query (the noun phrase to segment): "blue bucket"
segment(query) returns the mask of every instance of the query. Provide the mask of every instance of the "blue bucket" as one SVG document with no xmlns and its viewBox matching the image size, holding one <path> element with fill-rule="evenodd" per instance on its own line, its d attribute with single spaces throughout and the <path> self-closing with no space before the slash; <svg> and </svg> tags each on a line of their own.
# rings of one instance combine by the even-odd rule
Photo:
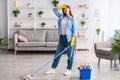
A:
<svg viewBox="0 0 120 80">
<path fill-rule="evenodd" d="M 80 79 L 91 79 L 91 69 L 80 69 L 78 68 L 80 72 Z"/>
</svg>

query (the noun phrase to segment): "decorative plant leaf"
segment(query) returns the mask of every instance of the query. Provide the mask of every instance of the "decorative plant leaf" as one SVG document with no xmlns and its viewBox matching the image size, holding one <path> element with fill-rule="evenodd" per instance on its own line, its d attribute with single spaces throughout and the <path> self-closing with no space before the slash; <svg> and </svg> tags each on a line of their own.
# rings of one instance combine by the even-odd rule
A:
<svg viewBox="0 0 120 80">
<path fill-rule="evenodd" d="M 114 39 L 115 39 L 115 43 L 112 44 L 112 52 L 118 54 L 119 62 L 120 64 L 120 30 L 115 30 Z"/>
<path fill-rule="evenodd" d="M 16 9 L 12 11 L 14 12 L 12 13 L 16 14 L 20 14 L 20 13 L 19 9 Z"/>
<path fill-rule="evenodd" d="M 7 41 L 9 41 L 5 38 L 0 38 L 0 47 L 8 45 Z"/>
</svg>

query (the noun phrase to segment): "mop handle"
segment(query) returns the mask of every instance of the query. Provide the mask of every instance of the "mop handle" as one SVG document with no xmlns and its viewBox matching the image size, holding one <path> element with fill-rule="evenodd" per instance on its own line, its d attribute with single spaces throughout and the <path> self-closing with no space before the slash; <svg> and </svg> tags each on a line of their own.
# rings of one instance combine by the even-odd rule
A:
<svg viewBox="0 0 120 80">
<path fill-rule="evenodd" d="M 53 58 L 48 61 L 47 63 L 42 66 L 31 75 L 33 77 L 38 74 L 41 70 L 45 68 L 48 64 L 59 56 L 69 48 L 71 47 L 69 46 L 66 48 Z"/>
</svg>

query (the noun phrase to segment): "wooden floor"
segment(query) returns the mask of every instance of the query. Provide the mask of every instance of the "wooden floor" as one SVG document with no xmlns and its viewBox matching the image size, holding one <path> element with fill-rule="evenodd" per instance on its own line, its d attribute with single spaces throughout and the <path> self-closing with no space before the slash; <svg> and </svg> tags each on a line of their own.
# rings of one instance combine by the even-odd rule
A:
<svg viewBox="0 0 120 80">
<path fill-rule="evenodd" d="M 77 51 L 77 52 L 74 57 L 74 65 L 72 70 L 72 74 L 69 76 L 64 76 L 63 73 L 65 72 L 66 68 L 67 59 L 67 55 L 65 54 L 62 56 L 58 67 L 56 70 L 56 74 L 48 75 L 44 75 L 44 72 L 50 69 L 51 64 L 47 66 L 44 70 L 33 78 L 33 80 L 80 80 L 79 77 L 79 70 L 77 69 L 79 65 L 84 64 L 91 64 L 93 67 L 91 76 L 91 80 L 120 80 L 120 71 L 115 71 L 113 66 L 113 69 L 110 69 L 110 64 L 108 60 L 101 60 L 101 64 L 99 69 L 98 70 L 97 63 L 97 59 L 93 51 Z M 18 52 L 16 56 L 13 53 L 13 51 L 8 51 L 4 50 L 0 52 L 0 80 L 21 80 L 20 77 L 25 75 L 29 73 L 30 74 L 34 72 L 36 70 L 46 62 L 51 59 L 54 55 L 54 52 Z"/>
</svg>

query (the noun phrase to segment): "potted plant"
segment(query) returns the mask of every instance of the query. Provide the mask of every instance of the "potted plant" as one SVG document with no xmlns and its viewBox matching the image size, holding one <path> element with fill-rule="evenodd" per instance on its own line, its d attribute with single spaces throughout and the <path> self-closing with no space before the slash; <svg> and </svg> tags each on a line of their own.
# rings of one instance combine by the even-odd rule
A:
<svg viewBox="0 0 120 80">
<path fill-rule="evenodd" d="M 8 45 L 7 40 L 6 38 L 0 38 L 0 47 L 2 47 Z"/>
<path fill-rule="evenodd" d="M 43 11 L 39 11 L 38 14 L 40 18 L 41 16 L 44 12 Z"/>
<path fill-rule="evenodd" d="M 115 32 L 114 37 L 115 41 L 112 45 L 112 52 L 118 54 L 119 63 L 120 65 L 120 30 L 115 30 Z"/>
<path fill-rule="evenodd" d="M 20 11 L 17 9 L 12 11 L 14 12 L 13 13 L 15 17 L 19 16 L 17 15 L 20 14 Z"/>
<path fill-rule="evenodd" d="M 80 23 L 81 23 L 82 27 L 84 27 L 86 23 L 83 19 Z"/>
<path fill-rule="evenodd" d="M 53 0 L 54 7 L 58 7 L 57 6 L 59 2 L 58 0 Z"/>
<path fill-rule="evenodd" d="M 98 36 L 99 34 L 101 30 L 102 29 L 98 28 L 96 30 Z"/>
<path fill-rule="evenodd" d="M 43 27 L 47 24 L 43 22 L 44 23 L 41 23 L 42 28 Z"/>
</svg>

